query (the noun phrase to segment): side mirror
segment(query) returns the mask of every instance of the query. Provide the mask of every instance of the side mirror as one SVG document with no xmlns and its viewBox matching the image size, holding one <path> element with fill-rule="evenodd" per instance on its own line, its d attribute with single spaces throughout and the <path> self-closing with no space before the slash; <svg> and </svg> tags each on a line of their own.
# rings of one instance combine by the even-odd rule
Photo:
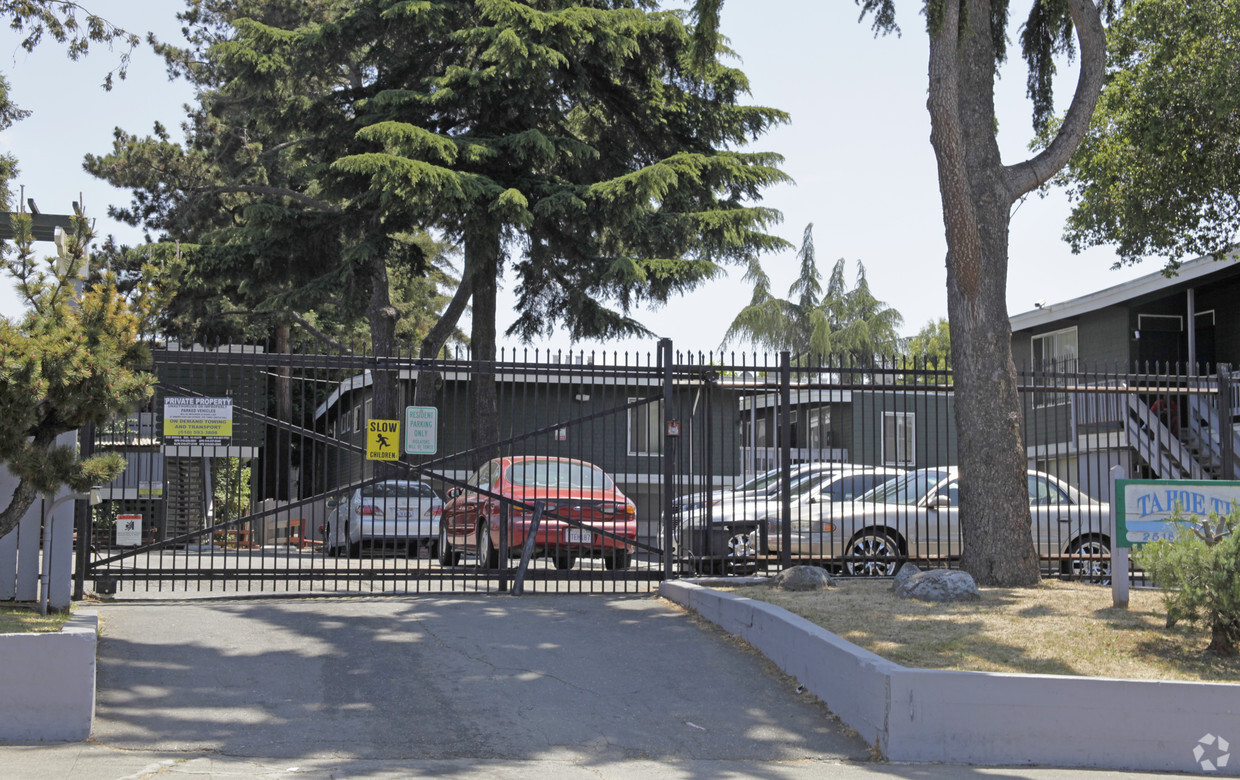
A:
<svg viewBox="0 0 1240 780">
<path fill-rule="evenodd" d="M 930 502 L 930 505 L 934 507 L 947 508 L 951 507 L 951 500 L 948 495 L 940 494 L 936 494 Z"/>
<path fill-rule="evenodd" d="M 335 498 L 328 498 L 326 502 L 327 508 L 331 509 L 335 509 L 339 505 L 339 501 Z"/>
<path fill-rule="evenodd" d="M 463 489 L 455 486 L 448 489 L 446 493 L 448 498 L 455 498 L 459 496 L 463 493 Z"/>
</svg>

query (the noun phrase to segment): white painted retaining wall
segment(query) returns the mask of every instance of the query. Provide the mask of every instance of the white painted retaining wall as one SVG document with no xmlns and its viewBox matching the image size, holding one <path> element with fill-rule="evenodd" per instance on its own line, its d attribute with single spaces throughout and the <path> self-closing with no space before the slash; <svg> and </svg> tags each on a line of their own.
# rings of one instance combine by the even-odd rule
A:
<svg viewBox="0 0 1240 780">
<path fill-rule="evenodd" d="M 93 723 L 95 704 L 97 616 L 91 613 L 72 616 L 60 633 L 0 634 L 0 742 L 79 741 L 89 737 Z"/>
<path fill-rule="evenodd" d="M 794 677 L 889 760 L 994 765 L 1038 765 L 1194 773 L 1211 776 L 1240 776 L 1240 685 L 906 669 L 881 658 L 779 607 L 684 581 L 668 581 L 661 584 L 659 594 L 693 610 L 754 646 L 784 671 Z M 1193 751 L 1207 734 L 1227 740 L 1232 757 L 1225 766 L 1203 767 Z M 1219 760 L 1217 742 L 1202 748 L 1201 760 Z"/>
</svg>

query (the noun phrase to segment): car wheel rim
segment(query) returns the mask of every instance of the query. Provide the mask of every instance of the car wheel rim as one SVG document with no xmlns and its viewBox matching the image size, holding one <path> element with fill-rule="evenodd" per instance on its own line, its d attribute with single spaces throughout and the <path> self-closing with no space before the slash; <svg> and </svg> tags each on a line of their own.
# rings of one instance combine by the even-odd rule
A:
<svg viewBox="0 0 1240 780">
<path fill-rule="evenodd" d="M 485 529 L 479 529 L 479 538 L 477 546 L 478 564 L 479 567 L 486 568 L 490 557 L 491 543 L 489 532 Z"/>
<path fill-rule="evenodd" d="M 1106 556 L 1109 556 L 1109 549 L 1104 545 L 1098 542 L 1088 542 L 1078 545 L 1071 562 L 1072 578 L 1085 583 L 1106 585 L 1110 583 L 1111 568 Z"/>
<path fill-rule="evenodd" d="M 848 574 L 859 576 L 887 576 L 893 573 L 895 565 L 894 561 L 882 559 L 891 557 L 894 553 L 890 542 L 886 538 L 867 536 L 858 540 L 851 546 L 850 556 L 857 558 L 868 559 L 847 563 Z"/>
<path fill-rule="evenodd" d="M 727 542 L 728 550 L 728 558 L 735 560 L 745 560 L 751 558 L 756 554 L 756 550 L 752 534 L 748 532 L 732 535 Z"/>
</svg>

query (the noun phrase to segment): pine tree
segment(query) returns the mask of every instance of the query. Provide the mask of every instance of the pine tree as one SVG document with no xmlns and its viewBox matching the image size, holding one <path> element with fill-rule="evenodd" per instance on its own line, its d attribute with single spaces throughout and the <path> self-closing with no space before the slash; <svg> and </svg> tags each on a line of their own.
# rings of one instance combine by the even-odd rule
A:
<svg viewBox="0 0 1240 780">
<path fill-rule="evenodd" d="M 133 306 L 119 292 L 115 277 L 109 273 L 98 274 L 78 293 L 87 264 L 87 249 L 91 236 L 87 221 L 75 208 L 74 233 L 58 243 L 58 254 L 43 264 L 34 257 L 30 215 L 14 215 L 15 255 L 0 262 L 15 281 L 29 309 L 19 322 L 0 317 L 0 460 L 18 480 L 17 488 L 0 515 L 0 537 L 14 528 L 39 494 L 50 492 L 65 484 L 80 492 L 111 480 L 124 469 L 124 457 L 114 453 L 80 459 L 75 448 L 57 445 L 57 436 L 89 424 L 102 425 L 117 415 L 124 416 L 152 393 L 154 378 L 143 370 L 149 363 L 149 353 L 139 339 L 140 327 L 153 299 L 144 296 Z"/>
<path fill-rule="evenodd" d="M 389 0 L 314 3 L 294 25 L 276 19 L 275 3 L 248 1 L 245 7 L 272 12 L 266 20 L 223 17 L 233 32 L 203 39 L 208 61 L 201 72 L 215 86 L 194 117 L 195 137 L 204 141 L 168 167 L 141 164 L 160 155 L 160 141 L 121 136 L 112 155 L 91 161 L 92 170 L 139 191 L 128 217 L 172 225 L 219 224 L 193 237 L 222 263 L 263 269 L 267 279 L 297 279 L 289 294 L 346 290 L 367 295 L 374 350 L 385 355 L 393 348 L 394 312 L 388 297 L 388 265 L 422 271 L 426 258 L 394 246 L 394 237 L 423 229 L 463 248 L 462 284 L 448 309 L 452 317 L 472 300 L 471 346 L 476 360 L 493 360 L 498 331 L 496 299 L 500 276 L 511 274 L 520 303 L 509 333 L 527 339 L 563 326 L 574 339 L 647 333 L 630 312 L 640 302 L 662 302 L 713 277 L 726 265 L 784 244 L 764 231 L 779 215 L 757 204 L 765 187 L 786 180 L 777 155 L 738 150 L 788 117 L 778 110 L 740 105 L 748 89 L 744 74 L 715 60 L 697 64 L 691 57 L 692 30 L 679 13 L 659 11 L 647 2 L 408 2 Z M 477 444 L 497 439 L 492 385 L 483 373 L 473 384 Z M 158 167 L 185 173 L 181 181 L 147 175 Z M 395 397 L 376 382 L 376 410 Z M 222 160 L 242 161 L 221 184 Z M 236 200 L 237 205 L 222 218 L 219 205 Z"/>
<path fill-rule="evenodd" d="M 724 336 L 723 344 L 744 338 L 766 348 L 790 351 L 796 360 L 821 360 L 828 356 L 847 358 L 852 365 L 870 366 L 896 355 L 902 342 L 897 332 L 903 321 L 899 312 L 876 299 L 871 293 L 863 264 L 858 261 L 855 284 L 850 290 L 845 277 L 846 263 L 842 257 L 835 262 L 824 290 L 816 261 L 811 223 L 805 229 L 801 248 L 798 252 L 800 273 L 789 290 L 789 299 L 778 299 L 771 294 L 769 278 L 756 260 L 751 261 L 746 279 L 754 284 L 754 293 L 750 304 L 738 314 Z"/>
</svg>

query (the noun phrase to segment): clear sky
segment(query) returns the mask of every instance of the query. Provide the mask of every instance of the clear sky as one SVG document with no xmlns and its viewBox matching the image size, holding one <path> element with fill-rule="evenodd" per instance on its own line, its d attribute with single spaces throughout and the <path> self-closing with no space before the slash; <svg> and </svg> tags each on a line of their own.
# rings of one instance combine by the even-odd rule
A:
<svg viewBox="0 0 1240 780">
<path fill-rule="evenodd" d="M 858 260 L 864 263 L 872 293 L 904 314 L 906 336 L 946 312 L 943 226 L 926 107 L 927 44 L 919 0 L 897 3 L 903 35 L 875 38 L 851 0 L 731 0 L 724 7 L 723 28 L 752 83 L 752 102 L 789 112 L 792 122 L 761 139 L 753 148 L 780 153 L 795 184 L 772 189 L 764 202 L 785 215 L 776 232 L 797 247 L 806 224 L 813 222 L 819 267 L 825 275 L 838 257 L 847 258 L 851 283 Z M 134 53 L 128 77 L 108 93 L 99 86 L 118 55 L 98 48 L 78 63 L 68 61 L 62 49 L 49 41 L 31 55 L 17 47 L 18 37 L 5 26 L 0 32 L 0 68 L 9 78 L 13 100 L 34 114 L 0 136 L 0 148 L 18 155 L 21 173 L 17 180 L 45 213 L 67 213 L 80 193 L 101 237 L 112 233 L 127 244 L 141 242 L 141 234 L 106 218 L 108 204 L 128 202 L 128 196 L 93 179 L 81 169 L 84 154 L 108 152 L 114 127 L 145 134 L 157 120 L 175 132 L 192 94 L 184 84 L 169 84 L 162 62 L 145 47 Z M 1013 315 L 1031 309 L 1036 299 L 1052 303 L 1083 295 L 1161 269 L 1159 259 L 1114 272 L 1114 251 L 1100 247 L 1075 256 L 1060 238 L 1069 204 L 1060 192 L 1044 198 L 1034 193 L 1015 209 L 1011 224 L 1008 308 Z M 734 267 L 729 274 L 655 311 L 638 311 L 635 316 L 659 336 L 672 338 L 677 349 L 714 351 L 735 314 L 748 302 L 751 291 L 742 281 L 743 269 Z M 1029 156 L 1030 110 L 1024 96 L 1025 70 L 1018 56 L 1004 69 L 997 93 L 1000 140 L 1007 164 Z M 122 27 L 142 34 L 151 29 L 164 39 L 178 39 L 177 0 L 84 0 L 84 4 Z M 762 259 L 777 294 L 784 295 L 796 274 L 795 250 Z M 0 284 L 0 313 L 12 317 L 21 309 L 7 277 Z M 1075 81 L 1076 64 L 1063 63 L 1057 90 L 1065 105 Z M 606 350 L 654 351 L 652 339 L 601 345 Z M 559 349 L 572 347 L 564 335 L 534 345 Z M 511 323 L 501 318 L 513 307 L 500 302 L 501 331 Z M 1009 33 L 1013 53 L 1018 55 L 1015 25 Z M 1014 18 L 1028 11 L 1022 4 L 1013 7 Z M 588 342 L 574 348 L 600 348 Z"/>
</svg>

